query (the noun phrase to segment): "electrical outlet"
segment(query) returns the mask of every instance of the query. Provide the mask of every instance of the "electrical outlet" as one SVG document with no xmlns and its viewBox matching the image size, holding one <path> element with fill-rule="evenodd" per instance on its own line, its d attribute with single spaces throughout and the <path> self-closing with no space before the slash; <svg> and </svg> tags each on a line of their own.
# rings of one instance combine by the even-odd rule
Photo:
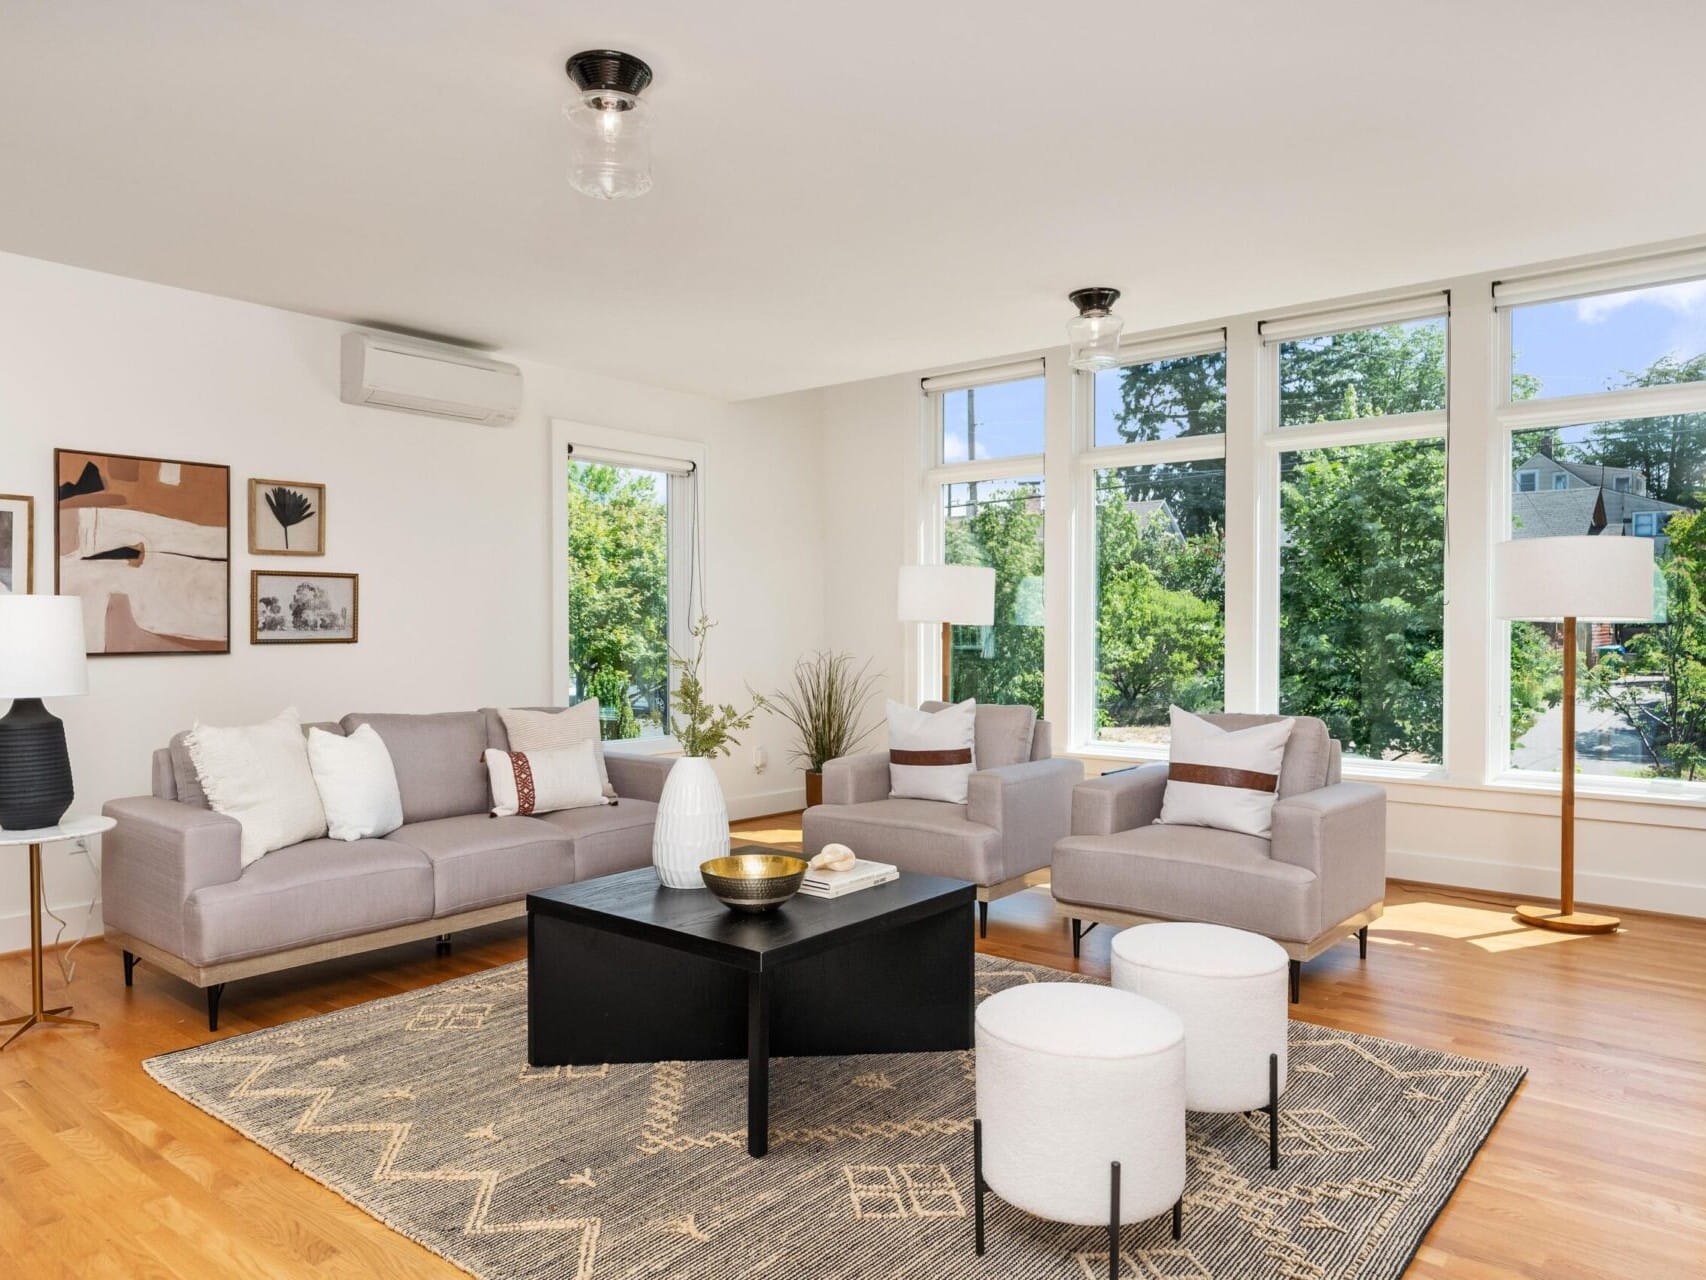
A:
<svg viewBox="0 0 1706 1280">
<path fill-rule="evenodd" d="M 755 772 L 761 774 L 765 772 L 768 766 L 768 757 L 767 750 L 762 746 L 754 747 L 753 760 Z"/>
</svg>

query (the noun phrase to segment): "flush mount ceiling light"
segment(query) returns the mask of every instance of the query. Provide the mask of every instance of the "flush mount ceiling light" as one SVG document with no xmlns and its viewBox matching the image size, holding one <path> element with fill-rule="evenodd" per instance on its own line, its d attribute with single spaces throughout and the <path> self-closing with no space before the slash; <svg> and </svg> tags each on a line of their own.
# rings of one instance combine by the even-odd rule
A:
<svg viewBox="0 0 1706 1280">
<path fill-rule="evenodd" d="M 1110 310 L 1121 294 L 1118 289 L 1102 287 L 1077 289 L 1069 294 L 1069 300 L 1079 308 L 1079 314 L 1066 325 L 1070 346 L 1069 362 L 1072 368 L 1092 372 L 1115 367 L 1119 362 L 1119 338 L 1124 321 Z"/>
<path fill-rule="evenodd" d="M 593 50 L 575 54 L 566 64 L 566 73 L 579 92 L 563 108 L 570 127 L 570 183 L 578 192 L 604 200 L 640 196 L 652 188 L 649 108 L 638 97 L 653 79 L 650 66 L 633 55 L 611 50 Z"/>
</svg>

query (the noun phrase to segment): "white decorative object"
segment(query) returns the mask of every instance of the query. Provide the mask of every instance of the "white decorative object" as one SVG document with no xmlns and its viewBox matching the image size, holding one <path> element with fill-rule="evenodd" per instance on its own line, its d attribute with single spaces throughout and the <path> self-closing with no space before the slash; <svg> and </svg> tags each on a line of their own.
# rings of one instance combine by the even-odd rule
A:
<svg viewBox="0 0 1706 1280">
<path fill-rule="evenodd" d="M 1111 1162 L 1121 1163 L 1119 1220 L 1134 1223 L 1172 1209 L 1181 1199 L 1186 1177 L 1184 1030 L 1178 1017 L 1153 1001 L 1115 988 L 1075 983 L 1038 983 L 1008 988 L 983 1000 L 976 1012 L 976 1114 L 981 1127 L 983 1179 L 991 1191 L 1020 1209 L 1052 1220 L 1087 1226 L 1109 1222 Z"/>
<path fill-rule="evenodd" d="M 914 798 L 957 804 L 967 803 L 970 776 L 976 771 L 975 749 L 976 701 L 969 699 L 931 713 L 891 700 L 887 702 L 891 797 Z"/>
<path fill-rule="evenodd" d="M 703 889 L 700 867 L 703 862 L 729 854 L 729 822 L 725 799 L 710 760 L 699 757 L 683 757 L 670 768 L 660 799 L 653 836 L 653 863 L 660 882 L 668 888 Z"/>
<path fill-rule="evenodd" d="M 216 727 L 197 723 L 185 741 L 210 807 L 240 822 L 240 863 L 246 867 L 270 851 L 327 835 L 326 817 L 313 776 L 298 712 L 292 707 L 266 723 L 240 727 Z"/>
<path fill-rule="evenodd" d="M 1288 955 L 1276 942 L 1252 933 L 1211 924 L 1169 922 L 1134 927 L 1121 931 L 1112 941 L 1113 986 L 1151 999 L 1175 1012 L 1183 1023 L 1186 1045 L 1186 1103 L 1188 1110 L 1227 1113 L 1265 1108 L 1271 1103 L 1269 1055 L 1277 1056 L 1277 1092 L 1283 1092 L 1287 1080 Z"/>
<path fill-rule="evenodd" d="M 857 859 L 846 870 L 830 870 L 808 869 L 798 892 L 806 895 L 825 898 L 836 898 L 891 882 L 899 878 L 898 868 L 892 864 Z"/>
<path fill-rule="evenodd" d="M 1239 730 L 1227 730 L 1175 706 L 1170 708 L 1169 770 L 1159 821 L 1166 824 L 1198 825 L 1270 839 L 1273 807 L 1276 801 L 1279 771 L 1294 720 L 1288 718 Z"/>
<path fill-rule="evenodd" d="M 502 751 L 491 748 L 483 752 L 493 799 L 492 816 L 502 817 L 548 813 L 584 807 L 596 807 L 607 803 L 598 769 L 595 743 L 586 741 L 565 749 L 544 751 Z"/>
<path fill-rule="evenodd" d="M 314 782 L 323 806 L 329 837 L 344 842 L 386 835 L 403 825 L 403 811 L 393 761 L 381 737 L 370 724 L 363 724 L 347 736 L 310 727 L 306 745 Z"/>
<path fill-rule="evenodd" d="M 815 871 L 827 871 L 842 872 L 851 870 L 858 860 L 853 850 L 845 844 L 831 843 L 825 845 L 821 851 L 810 860 L 809 867 Z"/>
</svg>

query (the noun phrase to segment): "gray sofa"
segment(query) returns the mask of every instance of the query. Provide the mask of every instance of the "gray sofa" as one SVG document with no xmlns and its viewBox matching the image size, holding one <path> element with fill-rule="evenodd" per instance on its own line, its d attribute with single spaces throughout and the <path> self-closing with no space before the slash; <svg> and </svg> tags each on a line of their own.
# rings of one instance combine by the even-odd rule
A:
<svg viewBox="0 0 1706 1280">
<path fill-rule="evenodd" d="M 1206 921 L 1262 934 L 1278 942 L 1290 956 L 1294 1002 L 1301 963 L 1354 933 L 1366 958 L 1367 925 L 1382 914 L 1386 873 L 1385 792 L 1378 786 L 1340 780 L 1340 747 L 1319 718 L 1297 716 L 1281 762 L 1270 839 L 1205 827 L 1157 823 L 1169 768 L 1164 762 L 1106 775 L 1074 788 L 1071 835 L 1055 846 L 1050 884 L 1058 912 L 1071 920 L 1075 956 L 1085 921 L 1121 926 L 1160 920 Z M 1226 714 L 1204 717 L 1219 726 L 1234 730 L 1278 719 L 1273 716 Z"/>
<path fill-rule="evenodd" d="M 862 857 L 893 863 L 905 871 L 969 880 L 977 886 L 980 933 L 986 933 L 989 901 L 1026 888 L 1026 876 L 1049 865 L 1052 848 L 1069 831 L 1073 786 L 1083 779 L 1083 766 L 1076 761 L 1052 758 L 1052 727 L 1029 706 L 979 705 L 976 710 L 975 753 L 979 768 L 970 778 L 967 804 L 890 797 L 889 758 L 886 750 L 826 761 L 823 772 L 824 804 L 804 811 L 802 848 L 809 859 L 830 842 L 846 844 Z M 924 710 L 940 710 L 942 702 L 925 702 Z"/>
<path fill-rule="evenodd" d="M 274 851 L 245 868 L 239 864 L 239 823 L 209 809 L 181 733 L 153 756 L 153 795 L 112 801 L 103 809 L 117 824 L 103 841 L 102 890 L 106 937 L 124 951 L 126 985 L 139 958 L 207 990 L 209 1029 L 217 1029 L 219 998 L 227 981 L 429 937 L 446 949 L 452 932 L 523 915 L 527 892 L 647 865 L 658 799 L 672 759 L 605 753 L 618 804 L 533 816 L 493 818 L 483 750 L 509 747 L 503 723 L 496 709 L 426 715 L 356 714 L 317 727 L 344 734 L 370 723 L 384 741 L 395 765 L 405 824 L 387 837 L 349 842 L 320 839 Z"/>
</svg>

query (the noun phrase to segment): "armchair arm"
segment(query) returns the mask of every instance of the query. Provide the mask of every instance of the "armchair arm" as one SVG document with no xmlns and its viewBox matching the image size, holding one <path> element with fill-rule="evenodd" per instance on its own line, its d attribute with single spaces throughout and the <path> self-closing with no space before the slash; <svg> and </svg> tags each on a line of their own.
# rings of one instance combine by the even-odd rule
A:
<svg viewBox="0 0 1706 1280">
<path fill-rule="evenodd" d="M 606 769 L 611 783 L 620 798 L 656 803 L 660 800 L 664 784 L 677 757 L 642 755 L 611 751 L 604 755 Z"/>
<path fill-rule="evenodd" d="M 101 865 L 103 918 L 115 928 L 181 956 L 185 953 L 184 907 L 194 892 L 203 887 L 237 880 L 241 873 L 241 825 L 233 818 L 198 806 L 150 797 L 140 797 L 107 802 L 102 811 L 118 824 L 103 838 Z"/>
<path fill-rule="evenodd" d="M 1342 782 L 1278 801 L 1272 813 L 1271 854 L 1275 859 L 1305 868 L 1317 875 L 1322 916 L 1318 927 L 1326 928 L 1359 912 L 1384 899 L 1386 872 L 1386 797 L 1383 789 L 1371 784 Z"/>
<path fill-rule="evenodd" d="M 1083 778 L 1083 766 L 1078 760 L 1046 759 L 975 772 L 968 781 L 967 820 L 995 828 L 1000 834 L 1001 879 L 1009 879 L 1050 865 L 1054 844 L 1070 832 L 1073 789 Z"/>
<path fill-rule="evenodd" d="M 1167 762 L 1158 762 L 1084 781 L 1073 789 L 1071 833 L 1075 835 L 1108 835 L 1149 825 L 1159 818 L 1168 770 Z"/>
<path fill-rule="evenodd" d="M 890 793 L 889 756 L 887 752 L 870 752 L 829 760 L 823 766 L 823 800 L 825 804 L 848 805 L 886 799 Z"/>
</svg>

